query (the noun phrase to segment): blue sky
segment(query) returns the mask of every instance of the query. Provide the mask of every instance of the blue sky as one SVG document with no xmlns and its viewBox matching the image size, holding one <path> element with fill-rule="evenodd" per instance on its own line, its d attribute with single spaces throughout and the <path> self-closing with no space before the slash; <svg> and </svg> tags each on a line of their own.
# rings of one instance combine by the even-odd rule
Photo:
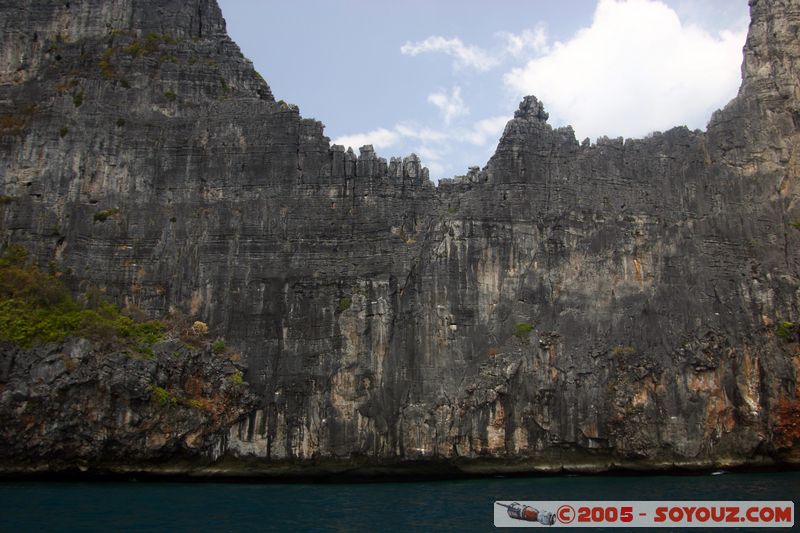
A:
<svg viewBox="0 0 800 533">
<path fill-rule="evenodd" d="M 418 153 L 434 179 L 465 173 L 470 165 L 483 166 L 493 152 L 503 128 L 524 95 L 533 93 L 543 101 L 553 126 L 573 125 L 579 139 L 607 136 L 638 137 L 680 124 L 703 129 L 714 109 L 720 108 L 736 94 L 740 79 L 741 52 L 748 23 L 747 0 L 560 0 L 431 1 L 303 0 L 293 1 L 219 0 L 230 34 L 270 85 L 276 98 L 298 105 L 303 116 L 324 122 L 327 136 L 354 149 L 371 142 L 382 157 Z"/>
</svg>

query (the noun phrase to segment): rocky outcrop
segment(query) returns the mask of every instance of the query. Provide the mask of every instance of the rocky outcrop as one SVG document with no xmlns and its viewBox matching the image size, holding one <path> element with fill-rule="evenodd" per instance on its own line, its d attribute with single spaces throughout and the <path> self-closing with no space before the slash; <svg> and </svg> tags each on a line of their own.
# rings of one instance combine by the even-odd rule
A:
<svg viewBox="0 0 800 533">
<path fill-rule="evenodd" d="M 70 339 L 64 343 L 25 350 L 5 344 L 0 359 L 0 378 L 3 384 L 0 405 L 0 470 L 23 472 L 51 472 L 102 467 L 110 471 L 136 469 L 142 464 L 160 464 L 167 458 L 177 463 L 184 457 L 207 456 L 209 462 L 219 456 L 229 426 L 254 407 L 255 399 L 242 379 L 242 365 L 221 354 L 194 348 L 176 340 L 162 342 L 155 346 L 152 357 L 133 357 L 125 353 L 109 353 L 99 350 L 85 339 Z M 160 468 L 167 472 L 176 470 L 176 465 L 167 463 Z"/>
<path fill-rule="evenodd" d="M 410 461 L 445 462 L 463 470 L 652 468 L 797 461 L 800 353 L 798 349 L 800 242 L 798 196 L 800 5 L 797 1 L 754 1 L 739 96 L 713 116 L 706 132 L 678 128 L 637 140 L 577 141 L 571 128 L 551 128 L 543 103 L 525 97 L 486 167 L 434 187 L 416 155 L 386 161 L 365 145 L 359 155 L 329 143 L 321 123 L 301 117 L 296 107 L 278 101 L 225 34 L 222 16 L 214 2 L 10 2 L 0 5 L 0 26 L 9 37 L 0 62 L 1 229 L 6 240 L 28 247 L 43 265 L 55 260 L 76 290 L 87 279 L 118 301 L 155 317 L 177 312 L 205 321 L 244 353 L 252 401 L 226 400 L 225 416 L 178 423 L 159 448 L 144 446 L 156 409 L 142 410 L 143 429 L 125 430 L 113 398 L 130 396 L 137 378 L 111 389 L 94 415 L 103 422 L 94 447 L 81 447 L 62 433 L 44 431 L 35 452 L 22 448 L 25 432 L 3 432 L 4 469 L 63 456 L 90 468 L 137 459 L 136 469 L 187 459 L 211 472 L 294 472 L 306 465 L 401 465 Z M 5 373 L 2 418 L 16 425 L 30 375 L 12 365 Z M 18 366 L 60 353 L 57 346 L 22 352 L 6 347 Z M 71 417 L 69 410 L 35 408 L 33 425 Z M 117 356 L 113 365 L 123 370 L 135 364 Z M 85 372 L 105 378 L 91 363 Z"/>
</svg>

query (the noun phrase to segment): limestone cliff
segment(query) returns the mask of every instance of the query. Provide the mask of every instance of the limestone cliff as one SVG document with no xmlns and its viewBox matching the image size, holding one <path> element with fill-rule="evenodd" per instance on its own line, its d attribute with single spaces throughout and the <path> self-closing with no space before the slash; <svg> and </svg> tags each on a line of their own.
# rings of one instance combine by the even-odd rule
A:
<svg viewBox="0 0 800 533">
<path fill-rule="evenodd" d="M 301 117 L 296 107 L 279 101 L 227 36 L 221 12 L 212 0 L 0 1 L 0 26 L 6 41 L 0 53 L 0 229 L 6 242 L 22 244 L 44 265 L 55 261 L 75 291 L 89 280 L 122 305 L 136 306 L 152 317 L 180 314 L 203 321 L 243 352 L 249 392 L 225 397 L 225 415 L 190 419 L 180 404 L 154 406 L 115 400 L 143 398 L 133 379 L 121 377 L 101 393 L 62 372 L 40 370 L 77 342 L 23 350 L 6 345 L 0 377 L 0 461 L 7 472 L 36 468 L 103 468 L 247 473 L 296 472 L 308 468 L 402 465 L 414 460 L 445 461 L 463 470 L 593 469 L 797 462 L 800 437 L 799 232 L 800 162 L 800 0 L 753 0 L 739 96 L 713 116 L 706 132 L 677 128 L 638 140 L 607 139 L 578 143 L 571 128 L 551 128 L 542 102 L 525 97 L 486 167 L 434 187 L 416 156 L 386 161 L 364 146 L 359 156 L 329 143 L 321 123 Z M 41 408 L 48 390 L 31 386 L 42 374 L 60 382 L 49 391 L 95 404 L 82 430 L 92 446 L 66 437 L 63 426 L 73 415 L 67 403 Z M 117 355 L 109 360 L 114 373 L 164 371 L 162 382 L 180 391 L 199 370 L 169 369 L 169 357 L 134 364 Z M 75 371 L 92 374 L 99 388 L 107 378 L 93 358 L 77 357 Z M 215 394 L 229 390 L 215 373 L 231 367 L 218 361 L 203 371 Z M 163 422 L 152 440 L 152 416 Z M 34 432 L 37 448 L 22 445 Z"/>
</svg>

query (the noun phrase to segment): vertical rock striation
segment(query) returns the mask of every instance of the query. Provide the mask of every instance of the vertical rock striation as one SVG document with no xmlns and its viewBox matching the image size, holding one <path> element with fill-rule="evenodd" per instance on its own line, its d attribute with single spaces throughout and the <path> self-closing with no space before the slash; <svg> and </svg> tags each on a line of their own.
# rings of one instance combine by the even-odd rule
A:
<svg viewBox="0 0 800 533">
<path fill-rule="evenodd" d="M 267 472 L 281 464 L 395 465 L 411 459 L 444 460 L 465 470 L 699 466 L 733 463 L 797 462 L 800 365 L 797 338 L 776 336 L 776 324 L 800 321 L 798 201 L 800 2 L 751 0 L 752 20 L 744 54 L 740 95 L 713 116 L 706 132 L 677 128 L 637 140 L 577 141 L 571 128 L 551 128 L 542 102 L 525 97 L 487 166 L 434 187 L 417 157 L 382 159 L 368 145 L 355 152 L 329 143 L 321 123 L 301 117 L 297 108 L 279 101 L 229 38 L 219 9 L 212 0 L 111 2 L 0 2 L 0 24 L 7 41 L 0 55 L 0 228 L 6 241 L 26 245 L 43 265 L 52 260 L 69 269 L 73 287 L 90 280 L 122 304 L 135 305 L 154 318 L 175 311 L 206 322 L 245 354 L 250 393 L 226 401 L 232 415 L 214 420 L 204 432 L 179 420 L 173 433 L 141 453 L 142 430 L 125 431 L 130 421 L 111 406 L 96 417 L 115 431 L 97 432 L 91 454 L 42 422 L 36 454 L 20 453 L 18 424 L 70 416 L 53 410 L 17 415 L 31 397 L 24 385 L 44 352 L 11 349 L 0 374 L 0 412 L 8 424 L 0 439 L 4 468 L 74 460 L 92 465 L 185 458 L 217 463 L 206 471 Z"/>
</svg>

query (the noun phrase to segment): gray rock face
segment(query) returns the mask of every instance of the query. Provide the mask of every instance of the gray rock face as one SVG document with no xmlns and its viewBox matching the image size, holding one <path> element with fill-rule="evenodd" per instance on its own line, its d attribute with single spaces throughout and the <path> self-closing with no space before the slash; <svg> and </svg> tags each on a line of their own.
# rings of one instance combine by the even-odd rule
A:
<svg viewBox="0 0 800 533">
<path fill-rule="evenodd" d="M 0 470 L 22 472 L 96 468 L 100 465 L 109 470 L 137 469 L 139 464 L 157 463 L 168 457 L 177 462 L 186 457 L 204 456 L 210 462 L 222 453 L 221 444 L 227 436 L 229 426 L 255 406 L 255 398 L 241 380 L 241 365 L 211 351 L 190 348 L 178 341 L 166 341 L 156 345 L 152 359 L 136 359 L 121 353 L 100 353 L 86 339 L 71 339 L 60 345 L 49 345 L 26 351 L 4 344 L 2 354 L 3 388 L 0 394 Z"/>
<path fill-rule="evenodd" d="M 301 118 L 297 107 L 275 101 L 268 87 L 225 34 L 223 18 L 214 2 L 155 0 L 146 2 L 0 2 L 0 24 L 7 39 L 0 56 L 0 187 L 7 200 L 0 207 L 2 237 L 32 250 L 42 265 L 53 259 L 70 270 L 75 289 L 86 279 L 156 318 L 174 309 L 205 322 L 244 353 L 251 392 L 231 401 L 224 417 L 165 433 L 163 446 L 142 447 L 142 434 L 116 438 L 103 455 L 44 425 L 36 448 L 23 449 L 27 432 L 2 432 L 4 467 L 64 460 L 92 465 L 194 458 L 200 465 L 215 459 L 241 473 L 245 462 L 267 472 L 284 464 L 400 464 L 410 459 L 445 460 L 463 470 L 647 468 L 798 461 L 800 349 L 796 339 L 775 336 L 777 321 L 798 321 L 799 219 L 800 88 L 798 81 L 800 2 L 751 0 L 752 21 L 745 50 L 741 94 L 713 117 L 706 132 L 677 128 L 639 140 L 603 139 L 579 144 L 571 128 L 552 129 L 542 102 L 526 96 L 485 169 L 471 168 L 467 179 L 432 185 L 418 157 L 382 159 L 368 145 L 355 152 L 329 143 L 319 122 Z M 21 423 L 20 406 L 36 395 L 24 383 L 64 379 L 56 359 L 47 365 L 50 347 L 25 352 L 6 347 L 0 360 L 0 417 L 11 426 Z M 111 360 L 120 384 L 97 396 L 110 403 L 137 390 L 131 361 Z M 119 410 L 105 404 L 93 411 L 108 429 L 92 437 L 100 443 L 122 433 Z M 31 411 L 34 421 L 72 416 L 65 405 Z M 107 378 L 93 362 L 85 369 L 103 385 Z M 119 210 L 102 222 L 93 215 L 112 207 Z M 181 438 L 199 430 L 190 447 Z"/>
</svg>

